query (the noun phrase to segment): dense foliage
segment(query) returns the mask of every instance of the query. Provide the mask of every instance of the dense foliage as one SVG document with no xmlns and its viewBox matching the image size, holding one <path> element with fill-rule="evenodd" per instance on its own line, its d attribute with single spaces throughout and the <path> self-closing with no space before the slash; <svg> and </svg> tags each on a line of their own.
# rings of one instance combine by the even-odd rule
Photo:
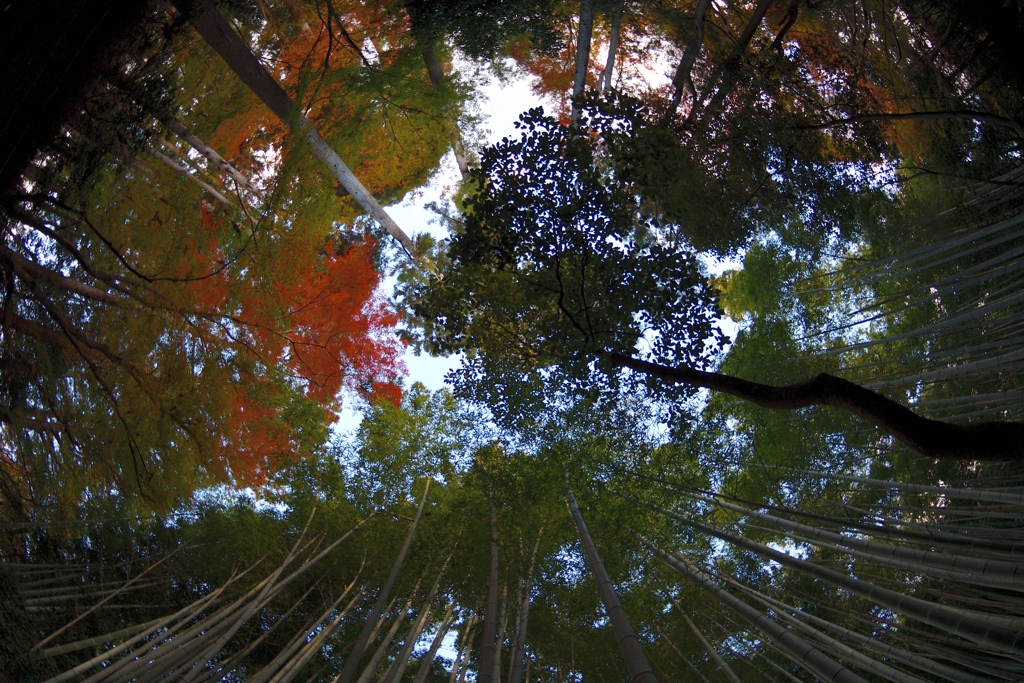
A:
<svg viewBox="0 0 1024 683">
<path fill-rule="evenodd" d="M 1024 608 L 1020 601 L 1022 464 L 921 457 L 853 412 L 812 404 L 779 411 L 645 367 L 784 386 L 827 372 L 939 422 L 970 425 L 1021 420 L 1022 92 L 1015 52 L 1024 30 L 1019 6 L 939 0 L 891 3 L 519 2 L 374 3 L 310 0 L 154 3 L 102 30 L 108 50 L 83 42 L 73 84 L 53 86 L 63 115 L 24 129 L 34 145 L 9 144 L 1 200 L 4 307 L 0 356 L 0 680 L 496 683 L 709 680 L 992 683 L 1021 678 Z M 354 190 L 382 204 L 403 200 L 434 176 L 450 148 L 464 173 L 460 188 L 436 204 L 447 239 L 418 236 L 394 250 L 381 219 Z M 526 111 L 514 135 L 480 149 L 476 97 L 487 67 L 499 78 L 525 73 L 552 107 Z M 402 339 L 434 354 L 463 354 L 448 391 L 403 385 Z M 241 38 L 233 55 L 189 27 L 205 15 Z M 274 109 L 243 70 L 258 70 L 294 108 Z M 344 402 L 362 410 L 358 430 L 331 431 Z M 343 181 L 324 147 L 350 167 L 356 181 Z M 397 273 L 394 297 L 380 287 Z"/>
</svg>

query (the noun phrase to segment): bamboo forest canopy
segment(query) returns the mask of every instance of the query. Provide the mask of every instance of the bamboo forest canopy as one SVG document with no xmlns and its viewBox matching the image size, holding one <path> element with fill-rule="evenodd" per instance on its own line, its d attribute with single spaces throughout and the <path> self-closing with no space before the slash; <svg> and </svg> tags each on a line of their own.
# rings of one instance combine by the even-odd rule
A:
<svg viewBox="0 0 1024 683">
<path fill-rule="evenodd" d="M 0 22 L 0 202 L 3 309 L 0 354 L 0 681 L 233 681 L 335 683 L 793 682 L 1000 683 L 1024 676 L 1024 344 L 1024 166 L 1023 9 L 997 0 L 779 1 L 642 0 L 514 1 L 189 0 L 73 3 L 11 3 Z M 532 90 L 513 133 L 489 139 L 485 92 L 526 82 Z M 443 389 L 410 381 L 407 350 L 458 359 Z M 428 204 L 434 231 L 395 218 L 399 202 Z M 342 430 L 342 408 L 355 408 L 362 423 Z"/>
</svg>

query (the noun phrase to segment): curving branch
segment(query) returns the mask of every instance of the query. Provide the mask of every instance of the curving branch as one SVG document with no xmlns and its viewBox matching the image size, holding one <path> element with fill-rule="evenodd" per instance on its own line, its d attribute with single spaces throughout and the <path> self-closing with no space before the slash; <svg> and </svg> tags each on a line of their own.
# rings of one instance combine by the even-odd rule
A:
<svg viewBox="0 0 1024 683">
<path fill-rule="evenodd" d="M 1024 423 L 1010 422 L 991 422 L 976 424 L 951 424 L 922 417 L 895 401 L 847 380 L 823 373 L 803 382 L 780 387 L 756 383 L 727 375 L 682 367 L 674 368 L 644 361 L 618 353 L 605 353 L 614 366 L 624 367 L 671 382 L 685 384 L 727 394 L 769 409 L 791 410 L 820 405 L 844 409 L 874 424 L 925 457 L 991 461 L 1024 461 Z"/>
</svg>

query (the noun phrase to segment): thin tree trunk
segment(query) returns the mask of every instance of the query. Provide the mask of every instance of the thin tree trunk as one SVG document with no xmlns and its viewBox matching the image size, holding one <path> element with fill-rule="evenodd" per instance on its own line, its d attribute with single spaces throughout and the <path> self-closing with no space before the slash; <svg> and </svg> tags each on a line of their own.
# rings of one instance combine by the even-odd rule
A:
<svg viewBox="0 0 1024 683">
<path fill-rule="evenodd" d="M 473 644 L 476 634 L 476 630 L 472 630 L 470 633 L 469 639 L 466 650 L 463 654 L 463 659 L 461 672 L 458 678 L 459 683 L 465 683 L 466 678 L 469 668 L 469 658 L 473 648 Z"/>
<path fill-rule="evenodd" d="M 728 503 L 711 497 L 691 494 L 691 498 L 715 503 L 726 509 L 767 522 L 790 532 L 809 538 L 811 543 L 825 545 L 860 558 L 873 560 L 901 570 L 965 582 L 1014 590 L 1024 590 L 1020 580 L 1024 573 L 1024 563 L 1004 560 L 978 559 L 963 554 L 951 555 L 880 543 L 840 534 L 802 524 Z M 837 548 L 837 544 L 855 549 Z"/>
<path fill-rule="evenodd" d="M 662 630 L 660 627 L 656 627 L 658 632 L 671 648 L 690 669 L 701 679 L 702 683 L 711 683 L 700 671 L 678 648 L 668 637 Z"/>
<path fill-rule="evenodd" d="M 450 672 L 449 683 L 457 683 L 459 670 L 461 669 L 463 658 L 468 655 L 468 649 L 471 645 L 470 634 L 477 621 L 477 616 L 474 612 L 467 621 L 463 634 L 460 647 L 457 652 L 451 673 Z"/>
<path fill-rule="evenodd" d="M 436 655 L 454 620 L 453 614 L 455 606 L 455 601 L 451 601 L 443 618 L 437 633 L 434 638 L 428 651 L 420 661 L 412 683 L 424 683 L 425 680 L 431 668 Z"/>
<path fill-rule="evenodd" d="M 525 653 L 525 643 L 527 634 L 528 622 L 531 600 L 532 581 L 538 549 L 544 532 L 543 525 L 539 530 L 531 554 L 529 569 L 524 584 L 524 590 L 519 610 L 519 618 L 516 631 L 516 638 L 512 656 L 512 662 L 510 666 L 510 683 L 521 683 Z"/>
<path fill-rule="evenodd" d="M 939 677 L 958 683 L 992 683 L 991 681 L 955 669 L 927 658 L 884 643 L 877 638 L 872 638 L 833 623 L 809 613 L 805 610 L 800 610 L 764 595 L 738 582 L 729 582 L 779 613 L 792 613 L 815 624 L 829 629 L 847 638 L 881 653 L 888 658 L 899 661 Z"/>
<path fill-rule="evenodd" d="M 121 592 L 129 588 L 150 571 L 158 566 L 184 548 L 188 547 L 188 543 L 180 546 L 166 555 L 157 562 L 151 565 L 146 569 L 128 581 L 120 588 L 72 620 L 49 635 L 33 646 L 31 651 L 37 651 L 43 646 L 57 638 L 61 634 L 83 619 Z"/>
<path fill-rule="evenodd" d="M 210 195 L 215 200 L 228 207 L 233 207 L 232 202 L 210 185 L 191 174 L 184 168 L 178 164 L 169 157 L 151 146 L 146 149 L 151 155 L 173 170 L 173 171 L 187 180 L 195 183 L 199 185 L 203 191 Z"/>
<path fill-rule="evenodd" d="M 674 116 L 681 102 L 684 92 L 688 91 L 693 99 L 691 110 L 696 106 L 697 93 L 692 81 L 692 69 L 703 45 L 704 35 L 704 19 L 711 0 L 698 0 L 693 21 L 694 31 L 681 59 L 673 80 L 674 93 L 672 102 L 666 114 L 666 119 Z"/>
<path fill-rule="evenodd" d="M 502 592 L 499 625 L 496 636 L 495 653 L 492 674 L 492 681 L 495 683 L 500 683 L 501 679 L 501 660 L 504 640 L 507 627 L 508 609 L 508 587 L 506 582 L 503 586 Z"/>
<path fill-rule="evenodd" d="M 711 579 L 685 562 L 671 556 L 656 546 L 648 539 L 635 532 L 635 536 L 659 556 L 671 567 L 716 598 L 727 607 L 752 624 L 782 651 L 819 678 L 830 683 L 867 683 L 864 679 L 843 667 L 799 637 L 776 623 L 760 612 L 731 594 L 717 587 Z"/>
<path fill-rule="evenodd" d="M 183 139 L 194 149 L 205 157 L 213 166 L 233 180 L 237 186 L 249 192 L 259 199 L 263 199 L 263 193 L 257 188 L 233 165 L 224 159 L 212 148 L 194 134 L 176 118 L 172 118 L 166 122 L 171 131 Z"/>
<path fill-rule="evenodd" d="M 721 670 L 731 683 L 740 683 L 740 680 L 720 655 L 703 635 L 690 618 L 686 615 L 673 597 L 671 601 L 705 650 Z"/>
<path fill-rule="evenodd" d="M 615 366 L 624 367 L 671 382 L 676 382 L 727 394 L 769 409 L 790 410 L 819 405 L 841 408 L 868 420 L 917 452 L 928 457 L 991 461 L 1024 461 L 1024 424 L 1013 422 L 992 422 L 976 424 L 951 424 L 921 417 L 897 402 L 847 380 L 823 373 L 807 381 L 782 387 L 761 384 L 726 375 L 684 368 L 673 368 L 644 361 L 613 352 L 607 356 Z"/>
<path fill-rule="evenodd" d="M 571 112 L 571 121 L 573 125 L 578 124 L 581 115 L 581 111 L 577 103 L 584 91 L 589 63 L 591 41 L 594 17 L 594 0 L 581 0 L 577 41 L 577 45 L 573 91 L 573 100 Z"/>
<path fill-rule="evenodd" d="M 489 490 L 491 523 L 491 557 L 487 603 L 483 630 L 481 652 L 478 667 L 477 683 L 492 683 L 495 651 L 495 641 L 498 612 L 498 566 L 499 568 L 497 523 L 493 497 L 493 490 Z"/>
<path fill-rule="evenodd" d="M 785 566 L 872 601 L 881 606 L 968 640 L 1006 653 L 1020 655 L 1024 654 L 1024 620 L 932 603 L 893 591 L 775 550 L 765 545 L 729 533 L 712 526 L 686 519 L 687 524 L 711 534 L 716 537 L 775 561 Z"/>
<path fill-rule="evenodd" d="M 615 62 L 617 53 L 625 7 L 625 0 L 620 0 L 614 13 L 610 30 L 610 34 L 608 52 L 605 69 L 602 72 L 599 82 L 599 88 L 601 93 L 603 93 L 611 88 Z"/>
<path fill-rule="evenodd" d="M 381 683 L 399 683 L 404 674 L 414 647 L 419 636 L 426 624 L 431 612 L 431 606 L 439 588 L 442 579 L 452 556 L 449 555 L 438 575 L 436 580 L 424 601 L 420 616 L 416 623 L 415 627 L 407 638 L 396 660 L 396 666 L 392 674 L 382 679 Z"/>
<path fill-rule="evenodd" d="M 391 627 L 357 680 L 357 683 L 368 683 L 375 673 L 388 650 L 394 638 L 405 619 L 414 599 L 415 593 L 418 588 L 418 584 L 397 615 Z"/>
<path fill-rule="evenodd" d="M 657 680 L 615 591 L 585 524 L 569 484 L 567 471 L 566 480 L 569 505 L 575 526 L 597 586 L 599 594 L 613 629 L 615 636 L 623 655 L 632 683 L 656 683 Z"/>
<path fill-rule="evenodd" d="M 366 648 L 369 637 L 375 626 L 381 614 L 381 610 L 386 602 L 411 544 L 415 530 L 421 517 L 427 498 L 431 481 L 428 477 L 423 495 L 416 514 L 396 561 L 366 622 L 350 653 L 341 672 L 333 683 L 349 683 Z"/>
<path fill-rule="evenodd" d="M 327 609 L 314 624 L 300 633 L 293 643 L 276 656 L 273 661 L 256 674 L 248 683 L 262 683 L 268 680 L 277 683 L 285 683 L 298 674 L 302 667 L 319 649 L 323 643 L 334 631 L 344 617 L 362 598 L 362 591 L 358 592 L 340 614 L 317 634 L 316 629 L 326 620 L 348 594 L 355 583 L 355 578 L 340 596 Z"/>
<path fill-rule="evenodd" d="M 176 5 L 190 20 L 198 32 L 223 59 L 242 81 L 287 125 L 305 139 L 314 155 L 329 168 L 342 187 L 353 196 L 358 204 L 383 226 L 387 232 L 398 241 L 409 257 L 419 266 L 432 274 L 436 274 L 434 267 L 415 255 L 415 248 L 411 239 L 391 218 L 336 153 L 327 144 L 314 127 L 271 75 L 209 0 L 175 0 Z"/>
</svg>

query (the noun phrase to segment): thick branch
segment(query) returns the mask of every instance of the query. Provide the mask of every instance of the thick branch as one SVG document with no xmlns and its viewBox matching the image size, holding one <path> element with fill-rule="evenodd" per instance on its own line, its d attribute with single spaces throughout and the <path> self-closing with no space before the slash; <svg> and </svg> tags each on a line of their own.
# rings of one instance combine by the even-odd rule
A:
<svg viewBox="0 0 1024 683">
<path fill-rule="evenodd" d="M 921 417 L 899 403 L 847 380 L 823 373 L 806 381 L 782 387 L 760 384 L 726 375 L 683 368 L 673 368 L 644 361 L 620 354 L 607 354 L 613 364 L 666 380 L 721 392 L 769 409 L 790 410 L 819 405 L 842 408 L 874 424 L 910 448 L 927 457 L 995 461 L 1024 461 L 1024 424 L 1013 422 L 995 422 L 955 425 Z"/>
</svg>

